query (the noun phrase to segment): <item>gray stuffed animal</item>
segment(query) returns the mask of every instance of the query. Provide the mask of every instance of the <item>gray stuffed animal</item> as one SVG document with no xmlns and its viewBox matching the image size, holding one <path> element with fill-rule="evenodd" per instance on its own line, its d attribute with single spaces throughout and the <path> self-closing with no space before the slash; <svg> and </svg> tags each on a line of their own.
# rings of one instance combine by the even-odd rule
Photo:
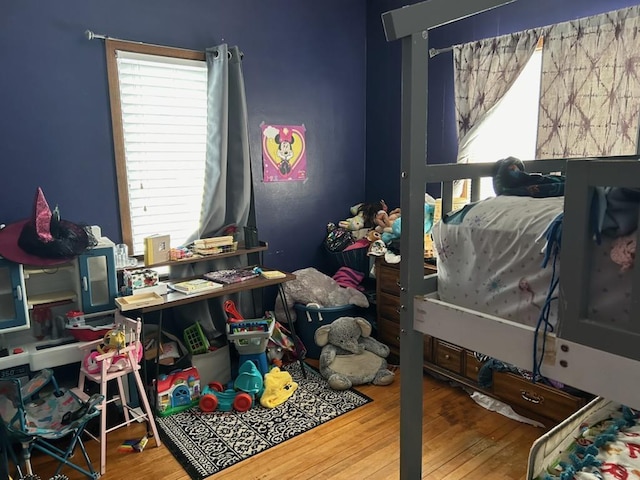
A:
<svg viewBox="0 0 640 480">
<path fill-rule="evenodd" d="M 297 276 L 295 280 L 283 284 L 283 291 L 287 304 L 283 303 L 280 295 L 276 298 L 275 309 L 275 317 L 283 323 L 286 319 L 285 308 L 292 319 L 296 319 L 294 304 L 299 303 L 303 305 L 316 304 L 321 308 L 342 306 L 351 304 L 364 308 L 370 307 L 366 295 L 354 288 L 341 286 L 337 281 L 314 268 L 309 267 L 292 272 Z"/>
<path fill-rule="evenodd" d="M 377 385 L 390 385 L 394 379 L 394 373 L 387 368 L 386 358 L 389 354 L 389 348 L 370 336 L 372 329 L 371 324 L 362 317 L 340 317 L 330 324 L 321 326 L 316 330 L 314 339 L 317 345 L 322 347 L 319 363 L 321 375 L 327 380 L 330 387 L 336 390 L 345 390 L 355 385 L 370 383 Z"/>
</svg>

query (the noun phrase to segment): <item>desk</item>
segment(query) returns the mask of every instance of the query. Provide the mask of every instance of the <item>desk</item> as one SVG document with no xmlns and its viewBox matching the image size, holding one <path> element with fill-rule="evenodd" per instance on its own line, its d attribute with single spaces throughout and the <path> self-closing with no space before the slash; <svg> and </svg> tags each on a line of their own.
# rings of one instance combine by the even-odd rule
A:
<svg viewBox="0 0 640 480">
<path fill-rule="evenodd" d="M 290 273 L 282 272 L 286 275 L 280 278 L 270 279 L 258 277 L 232 284 L 210 291 L 188 295 L 176 292 L 170 292 L 163 296 L 163 303 L 143 307 L 138 310 L 144 324 L 144 315 L 148 313 L 159 312 L 158 331 L 158 336 L 157 341 L 159 346 L 161 343 L 162 327 L 162 311 L 166 309 L 235 293 L 254 290 L 272 286 L 278 286 L 278 292 L 284 305 L 287 305 L 284 291 L 282 285 L 289 281 L 295 280 L 296 276 Z M 285 313 L 288 327 L 297 349 L 297 335 L 288 309 L 285 309 Z M 156 353 L 155 366 L 155 379 L 159 378 L 159 361 L 158 363 L 159 349 Z M 306 373 L 303 360 L 300 356 L 299 352 L 296 352 L 303 374 L 306 379 Z M 153 390 L 154 395 L 152 400 L 155 408 L 157 399 L 157 381 Z M 144 380 L 148 384 L 148 378 Z"/>
</svg>

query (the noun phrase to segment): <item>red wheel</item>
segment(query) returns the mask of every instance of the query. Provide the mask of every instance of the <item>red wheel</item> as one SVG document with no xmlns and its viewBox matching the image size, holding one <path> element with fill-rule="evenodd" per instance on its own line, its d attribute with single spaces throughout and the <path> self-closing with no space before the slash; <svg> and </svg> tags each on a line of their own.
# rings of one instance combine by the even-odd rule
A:
<svg viewBox="0 0 640 480">
<path fill-rule="evenodd" d="M 209 394 L 204 394 L 200 399 L 199 403 L 199 407 L 202 411 L 207 412 L 212 412 L 216 410 L 218 406 L 218 399 L 215 395 Z"/>
<path fill-rule="evenodd" d="M 249 410 L 252 406 L 253 400 L 252 396 L 246 393 L 242 392 L 237 394 L 234 400 L 233 405 L 234 409 L 239 412 L 245 412 Z"/>
<path fill-rule="evenodd" d="M 214 382 L 216 381 L 208 383 L 208 387 L 213 390 L 217 392 L 223 392 L 224 390 L 224 386 L 219 382 Z"/>
</svg>

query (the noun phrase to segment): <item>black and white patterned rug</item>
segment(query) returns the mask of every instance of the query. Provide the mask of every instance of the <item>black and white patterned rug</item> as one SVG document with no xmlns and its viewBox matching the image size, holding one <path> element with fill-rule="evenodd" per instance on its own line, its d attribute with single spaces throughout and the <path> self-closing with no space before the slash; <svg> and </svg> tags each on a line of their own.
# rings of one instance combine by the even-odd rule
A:
<svg viewBox="0 0 640 480">
<path fill-rule="evenodd" d="M 196 407 L 184 412 L 157 419 L 161 439 L 193 480 L 203 479 L 250 457 L 372 401 L 372 399 L 355 390 L 337 391 L 331 389 L 321 375 L 311 367 L 306 366 L 307 379 L 303 378 L 300 363 L 285 366 L 298 384 L 298 389 L 286 402 L 272 409 L 262 407 L 259 403 L 246 412 L 221 412 L 203 413 Z"/>
</svg>

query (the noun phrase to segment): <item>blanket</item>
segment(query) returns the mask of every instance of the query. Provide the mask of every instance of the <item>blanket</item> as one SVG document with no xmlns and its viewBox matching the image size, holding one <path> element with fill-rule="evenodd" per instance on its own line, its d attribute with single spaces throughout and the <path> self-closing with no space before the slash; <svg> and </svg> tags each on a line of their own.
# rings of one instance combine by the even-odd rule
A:
<svg viewBox="0 0 640 480">
<path fill-rule="evenodd" d="M 496 162 L 493 172 L 493 185 L 496 195 L 504 195 L 527 196 L 538 198 L 561 196 L 564 195 L 564 188 L 565 180 L 564 176 L 556 175 L 545 175 L 525 172 L 525 167 L 522 161 L 514 157 L 507 157 Z"/>
</svg>

